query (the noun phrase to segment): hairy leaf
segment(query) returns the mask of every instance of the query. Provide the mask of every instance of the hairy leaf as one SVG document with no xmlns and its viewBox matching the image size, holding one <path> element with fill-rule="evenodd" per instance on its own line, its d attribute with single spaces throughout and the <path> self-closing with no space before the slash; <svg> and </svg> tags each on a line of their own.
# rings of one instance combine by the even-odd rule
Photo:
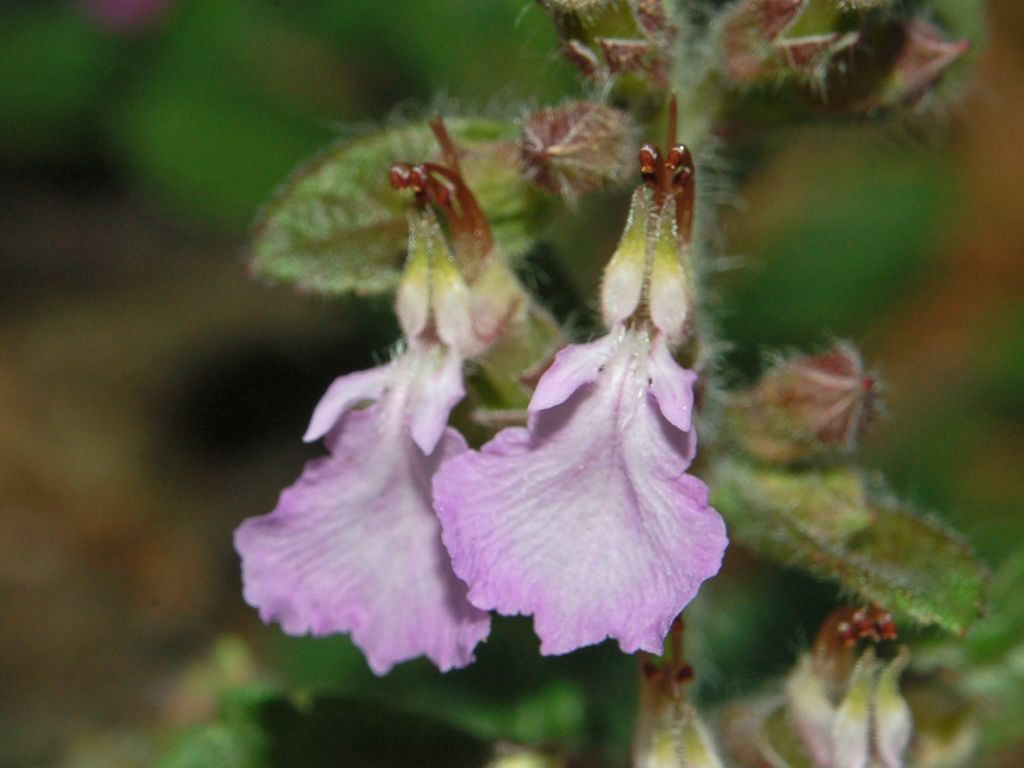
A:
<svg viewBox="0 0 1024 768">
<path fill-rule="evenodd" d="M 961 634 L 984 613 L 986 571 L 960 538 L 940 523 L 886 497 L 876 498 L 865 490 L 862 477 L 853 469 L 843 467 L 824 470 L 791 471 L 756 467 L 736 461 L 724 461 L 716 469 L 714 504 L 727 520 L 733 539 L 780 563 L 800 567 L 817 576 L 834 579 L 860 599 L 901 614 L 922 625 L 936 625 Z"/>
<path fill-rule="evenodd" d="M 388 169 L 396 161 L 440 160 L 439 148 L 428 126 L 420 123 L 385 130 L 332 146 L 295 173 L 263 212 L 256 223 L 249 264 L 253 274 L 274 282 L 293 283 L 301 289 L 325 294 L 376 293 L 394 288 L 405 256 L 407 232 L 405 211 L 410 202 L 410 192 L 398 193 L 389 186 Z M 496 241 L 506 255 L 521 253 L 530 243 L 530 233 L 543 215 L 544 197 L 521 176 L 515 142 L 517 128 L 512 122 L 455 118 L 445 122 L 459 150 L 462 172 L 491 222 Z"/>
</svg>

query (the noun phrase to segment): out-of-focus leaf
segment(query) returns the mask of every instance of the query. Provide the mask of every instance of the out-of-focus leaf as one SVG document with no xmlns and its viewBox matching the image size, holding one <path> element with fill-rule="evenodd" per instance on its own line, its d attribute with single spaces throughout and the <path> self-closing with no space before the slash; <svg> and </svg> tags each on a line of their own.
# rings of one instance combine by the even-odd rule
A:
<svg viewBox="0 0 1024 768">
<path fill-rule="evenodd" d="M 153 196 L 191 214 L 221 225 L 227 223 L 242 227 L 293 166 L 335 135 L 325 118 L 346 118 L 347 82 L 340 58 L 310 31 L 296 28 L 285 11 L 264 3 L 249 3 L 242 9 L 229 0 L 180 3 L 168 17 L 166 27 L 130 71 L 130 76 L 116 94 L 119 103 L 107 113 L 107 126 L 113 156 L 134 180 Z"/>
<path fill-rule="evenodd" d="M 0 32 L 0 147 L 16 151 L 21 158 L 26 151 L 47 151 L 78 141 L 88 135 L 87 122 L 93 118 L 102 90 L 117 64 L 117 47 L 69 3 L 22 3 L 4 12 Z"/>
<path fill-rule="evenodd" d="M 564 338 L 557 323 L 550 314 L 535 305 L 530 307 L 523 318 L 510 327 L 509 332 L 477 362 L 470 372 L 467 381 L 472 397 L 473 419 L 481 424 L 501 425 L 509 416 L 519 410 L 525 421 L 525 409 L 532 394 L 532 382 L 561 345 Z"/>
<path fill-rule="evenodd" d="M 824 330 L 855 339 L 875 314 L 864 309 L 870 306 L 876 312 L 904 299 L 936 251 L 934 223 L 950 206 L 949 190 L 955 187 L 948 166 L 927 153 L 894 156 L 891 150 L 857 131 L 836 129 L 827 152 L 808 137 L 806 150 L 790 155 L 791 167 L 800 169 L 798 185 L 780 190 L 785 178 L 751 191 L 751 214 L 746 236 L 733 247 L 747 249 L 755 268 L 736 275 L 731 305 L 743 309 L 724 316 L 724 333 L 742 349 L 753 351 L 762 345 L 813 344 Z M 873 171 L 881 163 L 888 169 L 884 177 Z"/>
<path fill-rule="evenodd" d="M 962 690 L 974 699 L 981 731 L 980 738 L 986 748 L 996 748 L 1018 743 L 1024 738 L 1024 607 L 1020 598 L 1024 585 L 1024 553 L 1019 553 L 1003 562 L 993 578 L 991 594 L 991 613 L 961 642 L 939 644 L 931 648 L 931 661 L 939 666 L 955 668 L 960 676 Z"/>
<path fill-rule="evenodd" d="M 628 755 L 635 704 L 636 660 L 624 655 L 611 643 L 559 657 L 542 658 L 537 655 L 537 641 L 529 619 L 496 619 L 488 642 L 479 649 L 477 662 L 466 669 L 440 676 L 434 666 L 424 659 L 400 665 L 385 678 L 374 678 L 364 659 L 347 637 L 307 638 L 279 638 L 290 689 L 322 691 L 347 697 L 369 698 L 379 706 L 395 708 L 409 714 L 416 714 L 468 733 L 484 741 L 529 744 L 555 743 L 572 748 L 598 745 L 612 753 Z M 619 691 L 620 696 L 603 695 L 607 690 Z"/>
<path fill-rule="evenodd" d="M 717 467 L 714 483 L 714 504 L 728 521 L 733 539 L 782 564 L 801 567 L 818 576 L 838 580 L 842 586 L 866 602 L 875 603 L 925 625 L 937 625 L 955 633 L 963 633 L 982 615 L 985 604 L 985 569 L 959 537 L 933 519 L 921 516 L 888 498 L 873 498 L 864 490 L 859 475 L 850 468 L 796 471 L 756 467 L 736 461 L 724 461 Z"/>
<path fill-rule="evenodd" d="M 1024 592 L 1024 552 L 1019 552 L 1000 566 L 993 579 L 991 589 L 991 611 L 967 638 L 964 647 L 974 663 L 985 663 L 1012 653 L 1014 649 L 1024 649 L 1024 604 L 1021 596 Z M 1024 658 L 1024 650 L 1020 653 Z"/>
<path fill-rule="evenodd" d="M 328 695 L 294 699 L 262 686 L 243 686 L 225 693 L 219 722 L 188 732 L 157 766 L 161 768 L 258 768 L 265 766 L 301 766 L 311 768 L 350 765 L 365 768 L 401 768 L 405 766 L 474 767 L 483 765 L 490 753 L 490 745 L 449 724 L 373 702 Z"/>
<path fill-rule="evenodd" d="M 176 746 L 157 763 L 157 768 L 262 768 L 269 765 L 266 747 L 256 729 L 239 729 L 218 723 L 197 729 L 183 736 Z"/>
<path fill-rule="evenodd" d="M 326 696 L 316 698 L 306 706 L 299 707 L 282 697 L 260 708 L 259 716 L 270 745 L 271 765 L 333 768 L 339 764 L 373 768 L 398 768 L 418 766 L 436 766 L 476 768 L 485 762 L 490 752 L 490 746 L 457 729 L 432 720 L 389 709 L 371 703 Z"/>
<path fill-rule="evenodd" d="M 439 149 L 427 124 L 411 124 L 335 145 L 295 173 L 264 211 L 255 228 L 250 265 L 255 275 L 277 282 L 292 283 L 305 290 L 328 294 L 380 292 L 392 288 L 397 282 L 406 247 L 407 225 L 405 214 L 411 196 L 392 190 L 387 173 L 391 164 L 400 160 L 414 162 L 438 158 Z M 520 176 L 515 147 L 516 126 L 511 122 L 454 118 L 445 122 L 461 153 L 462 173 L 490 219 L 496 240 L 507 256 L 517 254 L 530 244 L 530 233 L 540 214 L 544 199 Z"/>
</svg>

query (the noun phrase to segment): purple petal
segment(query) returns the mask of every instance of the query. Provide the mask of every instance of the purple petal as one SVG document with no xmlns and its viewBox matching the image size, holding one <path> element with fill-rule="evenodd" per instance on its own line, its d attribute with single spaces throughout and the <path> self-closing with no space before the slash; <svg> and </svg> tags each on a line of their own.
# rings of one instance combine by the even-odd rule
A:
<svg viewBox="0 0 1024 768">
<path fill-rule="evenodd" d="M 470 585 L 469 598 L 474 605 L 506 614 L 533 614 L 543 654 L 560 654 L 613 637 L 627 653 L 642 649 L 659 654 L 670 623 L 695 595 L 701 583 L 718 571 L 727 541 L 723 519 L 708 505 L 706 485 L 685 472 L 693 457 L 693 437 L 668 423 L 647 388 L 646 344 L 641 350 L 627 338 L 595 383 L 581 388 L 563 404 L 532 415 L 530 429 L 505 429 L 479 452 L 466 452 L 447 462 L 434 479 L 434 500 L 455 572 Z"/>
<path fill-rule="evenodd" d="M 613 352 L 617 339 L 612 333 L 591 343 L 578 345 L 569 345 L 559 351 L 552 364 L 543 375 L 538 383 L 528 408 L 531 413 L 555 407 L 563 403 L 582 386 L 597 379 L 601 370 Z"/>
<path fill-rule="evenodd" d="M 389 364 L 341 376 L 334 380 L 316 407 L 303 439 L 307 442 L 312 442 L 322 437 L 330 431 L 347 411 L 363 401 L 378 399 L 394 376 L 393 366 Z"/>
<path fill-rule="evenodd" d="M 473 648 L 489 633 L 489 617 L 466 601 L 466 586 L 455 577 L 440 538 L 440 528 L 430 504 L 430 479 L 441 462 L 465 450 L 465 442 L 457 432 L 447 429 L 433 454 L 426 456 L 409 438 L 400 412 L 406 404 L 390 397 L 369 408 L 347 414 L 332 436 L 332 455 L 309 462 L 299 480 L 283 492 L 273 513 L 245 521 L 235 533 L 235 547 L 242 557 L 245 601 L 258 608 L 264 621 L 278 621 L 286 633 L 322 635 L 349 631 L 376 674 L 384 674 L 397 663 L 425 654 L 442 670 L 464 666 L 473 660 Z"/>
<path fill-rule="evenodd" d="M 465 395 L 462 373 L 462 361 L 459 355 L 450 349 L 439 366 L 428 365 L 416 373 L 419 380 L 414 385 L 419 384 L 417 400 L 412 410 L 410 427 L 412 438 L 425 454 L 431 454 L 444 432 L 451 410 Z"/>
<path fill-rule="evenodd" d="M 651 381 L 651 391 L 657 401 L 663 416 L 671 423 L 681 430 L 690 431 L 692 427 L 692 413 L 694 398 L 693 388 L 697 380 L 695 373 L 679 365 L 674 359 L 663 336 L 658 335 L 653 342 L 649 360 L 648 371 Z"/>
</svg>

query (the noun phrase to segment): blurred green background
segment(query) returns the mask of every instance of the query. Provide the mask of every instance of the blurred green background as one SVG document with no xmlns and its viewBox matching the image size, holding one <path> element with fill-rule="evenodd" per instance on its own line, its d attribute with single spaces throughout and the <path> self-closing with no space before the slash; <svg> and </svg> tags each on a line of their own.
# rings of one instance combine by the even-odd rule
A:
<svg viewBox="0 0 1024 768">
<path fill-rule="evenodd" d="M 527 620 L 499 620 L 475 667 L 442 677 L 425 662 L 407 663 L 386 679 L 375 679 L 346 639 L 286 639 L 243 604 L 230 531 L 245 517 L 267 511 L 316 449 L 298 441 L 314 403 L 334 375 L 369 365 L 396 335 L 386 301 L 329 301 L 253 284 L 242 260 L 248 222 L 293 167 L 328 142 L 393 116 L 445 109 L 512 114 L 581 93 L 542 11 L 525 0 L 306 0 L 138 0 L 136 13 L 118 16 L 113 1 L 6 0 L 0 7 L 0 574 L 0 765 L 147 765 L 183 732 L 213 718 L 218 690 L 235 681 L 345 696 L 323 707 L 351 725 L 330 737 L 331 750 L 355 754 L 417 731 L 420 714 L 458 730 L 422 733 L 416 750 L 441 749 L 438 759 L 389 765 L 458 763 L 443 750 L 473 751 L 476 740 L 548 741 L 623 760 L 633 724 L 635 662 L 606 644 L 557 659 L 540 659 Z M 954 523 L 994 569 L 1021 546 L 1024 493 L 1024 64 L 1024 13 L 1016 0 L 992 0 L 986 38 L 974 27 L 976 53 L 931 118 L 845 123 L 818 117 L 794 127 L 725 126 L 721 165 L 739 186 L 725 198 L 724 253 L 713 279 L 730 379 L 740 382 L 755 373 L 763 351 L 852 338 L 886 381 L 887 415 L 868 433 L 864 463 L 884 471 L 897 492 Z M 835 598 L 835 588 L 766 566 L 737 548 L 693 609 L 688 639 L 705 701 L 722 701 L 786 670 Z M 625 215 L 625 197 L 611 193 L 586 205 L 533 255 L 541 287 L 563 320 L 579 321 Z"/>
</svg>

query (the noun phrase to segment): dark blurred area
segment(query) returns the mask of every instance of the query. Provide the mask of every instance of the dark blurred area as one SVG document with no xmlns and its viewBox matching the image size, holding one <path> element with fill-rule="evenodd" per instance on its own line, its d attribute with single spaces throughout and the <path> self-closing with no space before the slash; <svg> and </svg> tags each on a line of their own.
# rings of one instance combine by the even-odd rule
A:
<svg viewBox="0 0 1024 768">
<path fill-rule="evenodd" d="M 399 113 L 424 114 L 439 103 L 503 112 L 549 103 L 579 92 L 543 13 L 523 0 L 404 2 L 397 0 L 177 0 L 5 0 L 0 9 L 0 636 L 0 766 L 149 764 L 155 748 L 138 730 L 185 727 L 211 711 L 195 666 L 225 632 L 247 639 L 260 671 L 234 671 L 423 709 L 446 708 L 495 737 L 595 739 L 626 749 L 634 666 L 608 646 L 540 661 L 527 621 L 502 620 L 475 668 L 443 678 L 419 661 L 376 681 L 347 641 L 286 640 L 243 603 L 231 532 L 244 517 L 269 511 L 315 448 L 299 442 L 312 407 L 334 375 L 370 365 L 397 336 L 387 299 L 331 301 L 256 284 L 246 276 L 243 256 L 248 222 L 295 165 L 335 138 Z M 885 380 L 888 415 L 868 433 L 866 464 L 884 470 L 896 492 L 944 515 L 994 568 L 1021 543 L 1024 490 L 1024 61 L 1024 10 L 1016 0 L 992 0 L 987 32 L 950 103 L 931 118 L 844 124 L 829 121 L 742 137 L 723 149 L 724 163 L 743 179 L 725 219 L 728 258 L 715 281 L 732 378 L 751 375 L 765 349 L 820 346 L 835 336 L 854 339 Z M 834 589 L 772 569 L 752 592 L 742 581 L 752 564 L 740 553 L 706 598 L 730 609 L 692 642 L 714 670 L 709 700 L 746 690 L 786 667 L 834 596 Z M 600 263 L 614 244 L 626 206 L 615 197 L 607 232 L 552 236 L 556 282 L 584 299 L 597 277 L 570 259 L 576 248 Z"/>
</svg>

